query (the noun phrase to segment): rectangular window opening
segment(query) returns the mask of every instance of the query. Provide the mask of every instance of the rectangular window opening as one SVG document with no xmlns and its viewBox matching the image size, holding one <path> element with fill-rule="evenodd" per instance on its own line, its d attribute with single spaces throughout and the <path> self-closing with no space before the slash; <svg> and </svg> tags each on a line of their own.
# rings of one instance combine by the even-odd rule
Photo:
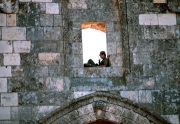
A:
<svg viewBox="0 0 180 124">
<path fill-rule="evenodd" d="M 82 22 L 82 37 L 83 53 L 83 63 L 85 64 L 89 64 L 89 61 L 90 59 L 94 62 L 90 63 L 90 64 L 95 63 L 93 64 L 99 65 L 99 60 L 102 61 L 102 58 L 100 56 L 100 52 L 103 51 L 107 54 L 107 50 L 106 33 L 106 23 L 104 22 Z M 94 67 L 93 65 L 91 66 L 87 66 L 90 67 Z"/>
</svg>

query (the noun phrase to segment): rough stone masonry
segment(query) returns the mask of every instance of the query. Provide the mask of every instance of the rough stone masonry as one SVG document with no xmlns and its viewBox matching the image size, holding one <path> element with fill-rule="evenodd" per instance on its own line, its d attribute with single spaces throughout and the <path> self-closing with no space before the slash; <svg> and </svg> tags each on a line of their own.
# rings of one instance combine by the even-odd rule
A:
<svg viewBox="0 0 180 124">
<path fill-rule="evenodd" d="M 101 118 L 117 123 L 130 124 L 140 124 L 144 123 L 148 124 L 157 123 L 151 118 L 157 115 L 160 120 L 165 120 L 172 124 L 180 124 L 180 13 L 180 0 L 0 0 L 0 124 L 35 124 L 39 122 L 49 123 L 41 120 L 46 120 L 50 118 L 53 124 L 61 123 L 66 124 L 83 124 Z M 81 26 L 83 22 L 105 22 L 107 43 L 107 54 L 111 55 L 112 66 L 105 68 L 83 68 L 82 30 Z M 118 99 L 124 100 L 124 102 L 116 100 L 107 95 L 103 96 L 98 95 L 92 99 L 87 96 L 95 94 L 100 91 L 119 97 Z M 102 109 L 95 111 L 94 106 L 98 99 L 103 105 Z M 72 107 L 70 103 L 75 103 L 78 105 Z M 86 102 L 78 101 L 82 99 L 87 99 Z M 134 107 L 127 107 L 126 102 L 129 104 Z M 65 104 L 67 108 L 63 108 Z M 97 114 L 102 112 L 104 114 Z M 120 97 L 126 98 L 126 100 Z"/>
</svg>

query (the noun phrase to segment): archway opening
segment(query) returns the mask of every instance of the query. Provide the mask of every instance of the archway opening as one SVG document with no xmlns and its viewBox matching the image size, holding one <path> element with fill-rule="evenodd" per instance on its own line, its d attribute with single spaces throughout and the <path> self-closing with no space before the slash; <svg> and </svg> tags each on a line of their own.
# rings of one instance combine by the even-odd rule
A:
<svg viewBox="0 0 180 124">
<path fill-rule="evenodd" d="M 92 122 L 86 124 L 116 124 L 116 123 L 105 120 L 101 119 L 99 119 Z"/>
</svg>

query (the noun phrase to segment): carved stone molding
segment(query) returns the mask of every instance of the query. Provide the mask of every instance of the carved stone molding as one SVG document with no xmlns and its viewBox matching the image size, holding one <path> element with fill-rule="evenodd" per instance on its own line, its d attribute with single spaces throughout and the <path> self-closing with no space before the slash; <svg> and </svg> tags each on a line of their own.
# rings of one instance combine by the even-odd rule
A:
<svg viewBox="0 0 180 124">
<path fill-rule="evenodd" d="M 106 106 L 106 103 L 104 101 L 100 100 L 95 102 L 95 106 L 94 109 L 97 110 L 104 110 Z"/>
<path fill-rule="evenodd" d="M 144 123 L 151 124 L 149 123 L 160 124 L 171 124 L 159 115 L 151 112 L 136 103 L 134 103 L 131 101 L 125 98 L 116 95 L 109 92 L 96 92 L 94 93 L 86 96 L 73 100 L 70 102 L 66 103 L 59 108 L 54 111 L 47 116 L 43 118 L 36 123 L 41 124 L 50 124 L 48 123 L 55 124 L 59 123 L 66 124 L 72 124 L 89 123 L 99 119 L 104 119 L 108 121 L 111 121 L 115 123 L 121 123 L 125 124 L 136 123 Z M 97 107 L 97 110 L 100 110 L 98 114 L 93 110 L 96 110 Z M 93 106 L 94 103 L 94 108 Z"/>
<path fill-rule="evenodd" d="M 2 3 L 0 3 L 0 8 L 3 12 L 8 13 L 13 13 L 17 11 L 19 7 L 19 0 L 2 0 Z"/>
</svg>

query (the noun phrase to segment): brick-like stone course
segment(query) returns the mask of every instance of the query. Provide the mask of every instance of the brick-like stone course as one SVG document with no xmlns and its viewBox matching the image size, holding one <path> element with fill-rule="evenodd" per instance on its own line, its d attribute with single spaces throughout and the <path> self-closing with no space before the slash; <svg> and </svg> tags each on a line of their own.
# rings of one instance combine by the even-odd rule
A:
<svg viewBox="0 0 180 124">
<path fill-rule="evenodd" d="M 11 119 L 11 112 L 10 107 L 0 107 L 0 120 L 8 120 Z M 1 124 L 1 121 L 0 122 Z M 3 123 L 3 122 L 2 121 L 2 123 Z"/>
<path fill-rule="evenodd" d="M 3 92 L 7 92 L 7 78 L 0 78 L 0 93 Z"/>
<path fill-rule="evenodd" d="M 58 3 L 46 3 L 46 14 L 59 14 L 59 7 Z"/>
<path fill-rule="evenodd" d="M 0 41 L 0 53 L 12 53 L 13 49 L 12 51 L 12 41 Z"/>
<path fill-rule="evenodd" d="M 1 93 L 1 106 L 18 106 L 18 94 L 16 93 Z"/>
<path fill-rule="evenodd" d="M 0 26 L 6 26 L 6 14 L 1 14 L 0 12 Z"/>
<path fill-rule="evenodd" d="M 3 54 L 4 56 L 4 65 L 20 65 L 20 54 Z"/>
<path fill-rule="evenodd" d="M 16 26 L 16 14 L 7 14 L 7 26 Z"/>
<path fill-rule="evenodd" d="M 176 18 L 176 14 L 140 14 L 139 17 L 139 24 L 142 25 L 176 25 L 177 23 Z"/>
<path fill-rule="evenodd" d="M 26 40 L 26 28 L 16 27 L 3 27 L 2 30 L 2 39 L 5 40 Z"/>
<path fill-rule="evenodd" d="M 166 0 L 153 0 L 154 3 L 166 3 L 168 1 Z"/>
<path fill-rule="evenodd" d="M 32 0 L 32 2 L 52 2 L 52 0 Z"/>
<path fill-rule="evenodd" d="M 0 77 L 11 77 L 12 75 L 11 70 L 11 66 L 0 66 Z"/>
<path fill-rule="evenodd" d="M 13 48 L 15 53 L 30 53 L 31 47 L 31 41 L 14 41 L 13 44 Z"/>
</svg>

